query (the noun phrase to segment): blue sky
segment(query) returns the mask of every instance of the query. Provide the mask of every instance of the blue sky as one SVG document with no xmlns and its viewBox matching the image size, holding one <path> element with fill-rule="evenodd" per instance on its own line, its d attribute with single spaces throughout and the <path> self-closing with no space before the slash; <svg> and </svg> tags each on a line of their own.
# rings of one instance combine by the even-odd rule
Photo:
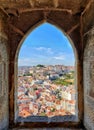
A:
<svg viewBox="0 0 94 130">
<path fill-rule="evenodd" d="M 48 23 L 44 23 L 33 30 L 24 41 L 19 52 L 18 62 L 18 66 L 34 66 L 38 64 L 51 65 L 59 64 L 64 65 L 74 65 L 75 60 L 73 50 L 71 45 L 69 41 L 65 35 L 63 34 L 61 30 L 60 30 L 56 27 Z"/>
</svg>

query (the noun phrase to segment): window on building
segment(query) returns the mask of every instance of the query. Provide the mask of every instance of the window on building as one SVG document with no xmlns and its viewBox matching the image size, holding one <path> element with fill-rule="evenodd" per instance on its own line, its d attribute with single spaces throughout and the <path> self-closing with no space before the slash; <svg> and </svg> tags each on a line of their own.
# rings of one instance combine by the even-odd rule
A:
<svg viewBox="0 0 94 130">
<path fill-rule="evenodd" d="M 17 82 L 18 80 L 17 89 L 17 105 L 18 109 L 17 116 L 17 120 L 20 121 L 22 120 L 26 122 L 63 122 L 66 116 L 67 117 L 71 117 L 66 119 L 69 121 L 76 119 L 77 113 L 76 85 L 75 62 L 75 57 L 73 49 L 71 44 L 65 34 L 56 27 L 48 23 L 45 23 L 39 26 L 29 34 L 23 42 L 21 47 L 19 51 L 18 60 L 18 73 Z"/>
</svg>

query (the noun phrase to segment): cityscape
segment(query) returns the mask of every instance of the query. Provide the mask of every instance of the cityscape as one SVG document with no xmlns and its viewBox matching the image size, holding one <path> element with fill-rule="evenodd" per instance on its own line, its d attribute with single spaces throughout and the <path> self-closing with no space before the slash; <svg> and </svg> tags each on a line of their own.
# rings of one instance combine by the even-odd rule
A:
<svg viewBox="0 0 94 130">
<path fill-rule="evenodd" d="M 73 49 L 68 39 L 59 29 L 52 25 L 48 23 L 44 23 L 37 28 L 31 32 L 25 40 L 22 46 L 19 54 L 18 63 L 18 85 L 17 89 L 18 94 L 17 98 L 18 98 L 17 102 L 18 114 L 19 119 L 23 118 L 21 119 L 28 121 L 29 119 L 34 120 L 33 117 L 35 118 L 39 117 L 38 122 L 42 116 L 42 122 L 44 118 L 57 118 L 62 115 L 62 118 L 67 115 L 71 116 L 76 114 L 75 110 L 76 104 L 76 99 L 75 78 L 75 59 Z"/>
<path fill-rule="evenodd" d="M 60 116 L 71 115 L 75 115 L 75 110 L 76 98 L 75 100 L 76 91 L 74 81 L 75 72 L 75 68 L 74 66 L 56 65 L 45 65 L 39 64 L 35 66 L 19 66 L 18 69 L 18 99 L 17 103 L 19 112 L 18 111 L 18 116 L 25 118 L 31 116 L 45 116 L 49 117 Z"/>
</svg>

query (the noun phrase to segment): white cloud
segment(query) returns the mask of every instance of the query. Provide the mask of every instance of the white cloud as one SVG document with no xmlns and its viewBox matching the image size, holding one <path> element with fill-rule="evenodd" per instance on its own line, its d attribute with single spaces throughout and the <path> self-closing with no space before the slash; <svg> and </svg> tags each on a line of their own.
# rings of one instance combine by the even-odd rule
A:
<svg viewBox="0 0 94 130">
<path fill-rule="evenodd" d="M 18 60 L 18 66 L 26 66 L 24 65 L 28 66 L 32 66 L 31 65 L 36 63 L 36 60 L 29 58 L 22 58 Z"/>
<path fill-rule="evenodd" d="M 51 48 L 48 48 L 47 51 L 48 53 L 52 54 L 53 52 Z"/>
<path fill-rule="evenodd" d="M 55 56 L 54 59 L 59 60 L 64 60 L 65 58 L 65 57 L 61 55 L 59 56 Z"/>
<path fill-rule="evenodd" d="M 37 47 L 39 48 L 35 48 L 36 50 L 41 51 L 45 51 L 46 53 L 53 54 L 53 52 L 51 48 L 41 47 Z"/>
<path fill-rule="evenodd" d="M 39 47 L 34 49 L 41 51 L 47 49 L 44 47 Z"/>
</svg>

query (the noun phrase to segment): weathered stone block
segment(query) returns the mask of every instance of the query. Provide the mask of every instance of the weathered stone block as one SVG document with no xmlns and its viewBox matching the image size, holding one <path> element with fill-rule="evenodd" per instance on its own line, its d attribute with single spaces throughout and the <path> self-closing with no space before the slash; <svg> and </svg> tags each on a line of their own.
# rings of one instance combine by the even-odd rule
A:
<svg viewBox="0 0 94 130">
<path fill-rule="evenodd" d="M 91 29 L 93 30 L 90 30 L 89 34 L 86 35 L 88 35 L 87 38 L 88 36 L 87 44 L 84 55 L 84 123 L 87 129 L 90 130 L 94 130 L 94 28 Z"/>
</svg>

